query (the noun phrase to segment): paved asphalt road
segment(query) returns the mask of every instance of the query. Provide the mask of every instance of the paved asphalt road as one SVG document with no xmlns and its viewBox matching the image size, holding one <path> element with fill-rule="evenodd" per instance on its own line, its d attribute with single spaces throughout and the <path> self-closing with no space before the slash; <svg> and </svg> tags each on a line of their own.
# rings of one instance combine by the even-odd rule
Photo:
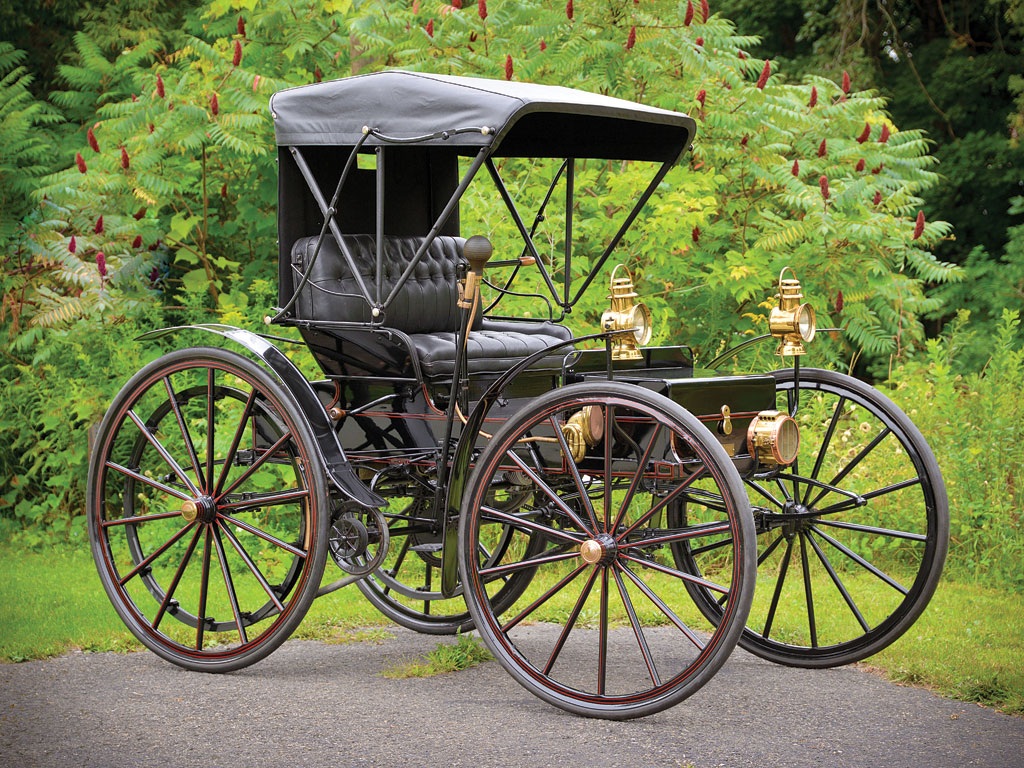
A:
<svg viewBox="0 0 1024 768">
<path fill-rule="evenodd" d="M 969 704 L 942 699 L 924 690 L 894 686 L 858 668 L 813 671 L 789 669 L 766 663 L 738 650 L 714 679 L 696 695 L 657 716 L 626 722 L 588 720 L 556 710 L 525 692 L 494 662 L 435 678 L 391 680 L 379 676 L 382 668 L 431 650 L 438 640 L 395 628 L 391 640 L 340 645 L 291 640 L 263 662 L 240 672 L 217 676 L 185 672 L 149 654 L 73 654 L 49 661 L 0 666 L 0 766 L 198 767 L 411 766 L 533 767 L 562 766 L 698 766 L 777 768 L 787 766 L 926 767 L 957 766 L 1024 767 L 1024 721 Z"/>
</svg>

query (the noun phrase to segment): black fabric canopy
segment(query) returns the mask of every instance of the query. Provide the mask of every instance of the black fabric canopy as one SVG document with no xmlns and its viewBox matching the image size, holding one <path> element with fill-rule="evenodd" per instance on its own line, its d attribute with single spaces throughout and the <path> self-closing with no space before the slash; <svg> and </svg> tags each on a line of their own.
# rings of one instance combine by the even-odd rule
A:
<svg viewBox="0 0 1024 768">
<path fill-rule="evenodd" d="M 282 146 L 354 146 L 366 125 L 388 137 L 405 139 L 472 127 L 480 130 L 418 141 L 419 146 L 446 146 L 467 154 L 489 146 L 497 156 L 567 157 L 648 160 L 671 160 L 690 144 L 695 131 L 695 121 L 685 114 L 569 88 L 517 82 L 399 71 L 384 71 L 283 90 L 271 96 L 270 107 L 274 119 L 277 143 Z M 365 143 L 370 146 L 386 143 L 371 135 Z"/>
</svg>

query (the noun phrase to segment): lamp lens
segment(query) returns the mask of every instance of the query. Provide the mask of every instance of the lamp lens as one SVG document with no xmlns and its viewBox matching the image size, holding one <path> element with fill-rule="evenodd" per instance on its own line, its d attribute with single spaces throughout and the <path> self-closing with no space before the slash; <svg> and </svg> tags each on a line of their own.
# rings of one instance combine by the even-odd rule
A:
<svg viewBox="0 0 1024 768">
<path fill-rule="evenodd" d="M 816 328 L 815 315 L 812 307 L 808 304 L 804 304 L 799 308 L 798 315 L 798 327 L 800 336 L 804 341 L 809 342 L 814 338 Z"/>
<path fill-rule="evenodd" d="M 651 318 L 650 311 L 644 304 L 639 304 L 632 307 L 631 318 L 631 324 L 634 329 L 634 338 L 636 343 L 642 346 L 648 343 L 652 335 Z"/>
</svg>

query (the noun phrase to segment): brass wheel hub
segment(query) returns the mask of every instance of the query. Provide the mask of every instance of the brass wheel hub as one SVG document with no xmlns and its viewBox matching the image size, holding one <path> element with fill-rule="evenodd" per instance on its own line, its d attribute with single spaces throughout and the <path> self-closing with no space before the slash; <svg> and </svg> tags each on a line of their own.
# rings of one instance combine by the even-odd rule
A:
<svg viewBox="0 0 1024 768">
<path fill-rule="evenodd" d="M 588 564 L 595 565 L 604 562 L 608 562 L 614 559 L 617 551 L 617 549 L 614 538 L 606 533 L 602 533 L 594 538 L 584 541 L 580 547 L 580 554 L 582 559 Z"/>
<path fill-rule="evenodd" d="M 180 510 L 181 515 L 187 522 L 192 523 L 198 519 L 202 522 L 212 522 L 216 513 L 216 506 L 212 498 L 208 496 L 201 496 L 200 498 L 187 500 L 183 502 Z"/>
</svg>

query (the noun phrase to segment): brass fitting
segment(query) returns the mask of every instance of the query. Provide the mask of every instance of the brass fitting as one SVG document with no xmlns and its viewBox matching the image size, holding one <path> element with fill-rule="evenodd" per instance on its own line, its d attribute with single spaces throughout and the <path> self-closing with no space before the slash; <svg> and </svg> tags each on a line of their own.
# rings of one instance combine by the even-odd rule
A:
<svg viewBox="0 0 1024 768">
<path fill-rule="evenodd" d="M 809 303 L 801 303 L 803 296 L 800 282 L 791 268 L 787 266 L 781 271 L 778 285 L 779 293 L 775 295 L 779 300 L 778 306 L 772 309 L 769 318 L 770 333 L 781 340 L 775 354 L 783 356 L 805 355 L 805 345 L 814 339 L 816 328 L 816 320 L 813 308 Z M 793 277 L 785 280 L 783 276 L 788 269 Z"/>
<path fill-rule="evenodd" d="M 594 447 L 602 439 L 604 432 L 604 416 L 603 409 L 599 406 L 586 406 L 575 414 L 562 426 L 563 434 L 569 447 L 574 462 L 578 464 L 584 457 L 588 447 Z"/>
<path fill-rule="evenodd" d="M 795 420 L 783 412 L 775 410 L 767 410 L 759 412 L 750 423 L 747 433 L 747 444 L 749 453 L 757 458 L 760 463 L 766 465 L 790 465 L 797 459 L 799 448 L 799 431 Z"/>
<path fill-rule="evenodd" d="M 611 308 L 603 313 L 601 323 L 603 330 L 616 332 L 612 339 L 612 360 L 637 360 L 643 358 L 637 347 L 648 343 L 652 335 L 652 320 L 650 311 L 644 304 L 633 301 L 639 296 L 634 289 L 633 281 L 627 269 L 624 277 L 615 277 L 619 270 L 625 268 L 621 263 L 613 270 L 610 281 L 610 292 Z"/>
</svg>

